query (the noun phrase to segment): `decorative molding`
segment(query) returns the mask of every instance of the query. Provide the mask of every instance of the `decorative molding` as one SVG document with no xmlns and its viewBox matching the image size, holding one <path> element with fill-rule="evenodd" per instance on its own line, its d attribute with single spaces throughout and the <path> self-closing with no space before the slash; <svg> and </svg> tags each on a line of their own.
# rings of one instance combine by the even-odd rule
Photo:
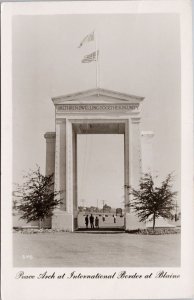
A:
<svg viewBox="0 0 194 300">
<path fill-rule="evenodd" d="M 99 118 L 86 118 L 88 119 L 84 118 L 77 118 L 72 119 L 68 119 L 68 122 L 72 123 L 73 125 L 76 124 L 90 124 L 88 123 L 95 124 L 108 124 L 112 123 L 119 124 L 128 124 L 128 118 L 125 119 L 121 118 L 123 119 L 117 118 L 103 118 L 105 119 Z"/>
<path fill-rule="evenodd" d="M 84 98 L 96 95 L 100 97 L 101 96 L 105 96 L 109 98 L 116 99 L 119 101 L 123 101 L 130 102 L 132 101 L 136 103 L 143 101 L 144 97 L 137 96 L 119 92 L 105 89 L 101 88 L 94 88 L 96 89 L 92 89 L 75 93 L 63 95 L 64 96 L 53 97 L 52 100 L 55 105 L 60 104 L 67 101 L 74 101 Z"/>
<path fill-rule="evenodd" d="M 154 136 L 154 132 L 150 131 L 142 131 L 141 134 L 142 137 L 153 137 Z"/>
<path fill-rule="evenodd" d="M 131 117 L 131 120 L 132 124 L 139 124 L 141 119 L 140 117 Z"/>
<path fill-rule="evenodd" d="M 44 134 L 44 138 L 47 139 L 55 139 L 56 137 L 56 133 L 54 132 L 47 132 Z"/>
<path fill-rule="evenodd" d="M 135 103 L 131 104 L 65 104 L 57 105 L 56 107 L 56 111 L 59 112 L 75 113 L 84 112 L 101 112 L 99 113 L 106 112 L 129 112 L 133 110 L 137 110 L 139 106 L 140 105 Z"/>
<path fill-rule="evenodd" d="M 56 117 L 56 124 L 66 124 L 66 119 L 65 118 L 61 119 L 57 119 Z"/>
</svg>

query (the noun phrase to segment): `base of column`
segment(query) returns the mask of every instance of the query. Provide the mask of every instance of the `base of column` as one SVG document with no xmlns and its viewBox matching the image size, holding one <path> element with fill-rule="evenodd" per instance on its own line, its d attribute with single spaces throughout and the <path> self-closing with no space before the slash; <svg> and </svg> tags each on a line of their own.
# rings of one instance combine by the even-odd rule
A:
<svg viewBox="0 0 194 300">
<path fill-rule="evenodd" d="M 68 213 L 64 211 L 56 211 L 52 217 L 52 229 L 62 230 L 70 232 L 73 232 L 74 228 L 73 219 L 73 214 Z"/>
<path fill-rule="evenodd" d="M 45 228 L 51 228 L 51 224 L 52 222 L 51 217 L 47 217 L 49 218 L 44 219 L 42 223 L 42 227 Z"/>
<path fill-rule="evenodd" d="M 133 213 L 126 213 L 125 222 L 125 230 L 132 230 L 145 229 L 146 227 L 146 223 L 144 222 L 140 222 L 137 216 Z"/>
</svg>

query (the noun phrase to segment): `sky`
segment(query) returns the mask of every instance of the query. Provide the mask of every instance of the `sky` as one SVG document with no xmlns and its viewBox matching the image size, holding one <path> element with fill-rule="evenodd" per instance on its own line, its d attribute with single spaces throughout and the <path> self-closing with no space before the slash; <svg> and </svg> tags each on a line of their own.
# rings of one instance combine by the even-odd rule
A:
<svg viewBox="0 0 194 300">
<path fill-rule="evenodd" d="M 122 134 L 94 134 L 78 134 L 78 189 L 79 203 L 80 205 L 89 206 L 91 202 L 95 206 L 102 208 L 103 203 L 115 208 L 118 207 L 124 208 L 124 135 Z"/>
<path fill-rule="evenodd" d="M 98 46 L 100 53 L 100 87 L 134 95 L 145 97 L 142 106 L 141 131 L 154 131 L 153 148 L 153 168 L 160 181 L 164 179 L 168 173 L 174 171 L 174 188 L 180 192 L 180 84 L 180 42 L 179 19 L 177 14 L 144 14 L 106 15 L 100 14 L 98 15 L 64 15 L 42 16 L 17 16 L 13 18 L 13 36 L 12 40 L 13 54 L 13 162 L 13 182 L 22 182 L 22 174 L 30 169 L 34 169 L 36 164 L 40 165 L 42 172 L 45 172 L 45 157 L 46 149 L 44 133 L 48 131 L 55 131 L 55 112 L 51 98 L 92 88 L 96 86 L 96 72 L 95 63 L 81 64 L 81 58 L 95 49 L 93 42 L 79 49 L 78 45 L 85 36 L 95 29 L 98 37 Z M 121 206 L 123 194 L 123 144 L 122 135 L 100 136 L 95 135 L 91 136 L 83 135 L 78 138 L 78 173 L 79 199 L 85 199 L 87 204 L 96 205 L 98 199 L 100 207 L 103 199 L 111 206 Z"/>
</svg>

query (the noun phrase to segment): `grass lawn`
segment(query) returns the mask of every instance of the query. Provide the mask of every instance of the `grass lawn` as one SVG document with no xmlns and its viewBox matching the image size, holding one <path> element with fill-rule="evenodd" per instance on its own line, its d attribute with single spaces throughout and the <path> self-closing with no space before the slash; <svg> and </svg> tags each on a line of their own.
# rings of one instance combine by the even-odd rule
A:
<svg viewBox="0 0 194 300">
<path fill-rule="evenodd" d="M 30 234 L 17 232 L 13 234 L 13 247 L 14 251 L 13 255 L 14 267 L 176 267 L 180 266 L 180 234 L 156 235 L 139 235 L 123 233 L 111 234 L 96 234 L 59 232 Z"/>
</svg>

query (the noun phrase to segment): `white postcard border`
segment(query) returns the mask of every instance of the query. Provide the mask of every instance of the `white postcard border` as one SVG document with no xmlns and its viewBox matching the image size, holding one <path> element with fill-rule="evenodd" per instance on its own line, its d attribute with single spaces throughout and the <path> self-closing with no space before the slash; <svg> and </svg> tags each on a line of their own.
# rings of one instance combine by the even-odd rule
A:
<svg viewBox="0 0 194 300">
<path fill-rule="evenodd" d="M 2 299 L 18 299 L 101 299 L 176 298 L 189 298 L 193 295 L 192 288 L 193 271 L 191 265 L 193 256 L 193 235 L 194 231 L 193 212 L 193 147 L 192 143 L 193 123 L 192 64 L 191 1 L 123 1 L 119 2 L 105 1 L 102 2 L 92 1 L 90 2 L 55 2 L 4 3 L 2 6 L 2 205 Z M 182 160 L 181 169 L 182 228 L 181 247 L 181 268 L 163 268 L 170 273 L 180 274 L 181 278 L 176 280 L 168 279 L 160 280 L 156 279 L 126 280 L 120 281 L 115 279 L 113 280 L 56 280 L 52 281 L 46 280 L 15 280 L 15 274 L 22 269 L 12 268 L 12 235 L 11 231 L 12 223 L 11 207 L 12 175 L 12 77 L 11 67 L 12 65 L 11 42 L 11 24 L 13 15 L 28 15 L 79 14 L 86 14 L 99 13 L 139 13 L 175 13 L 180 14 L 181 30 L 181 116 L 182 120 L 181 129 L 182 142 L 181 147 L 182 152 L 181 157 Z M 59 274 L 66 272 L 70 273 L 72 270 L 81 271 L 82 274 L 93 274 L 100 272 L 103 274 L 107 274 L 126 270 L 129 274 L 136 272 L 143 274 L 159 271 L 161 268 L 57 268 L 47 268 L 50 273 L 55 272 Z M 38 274 L 46 270 L 46 268 L 25 268 L 25 272 L 29 274 Z"/>
</svg>

